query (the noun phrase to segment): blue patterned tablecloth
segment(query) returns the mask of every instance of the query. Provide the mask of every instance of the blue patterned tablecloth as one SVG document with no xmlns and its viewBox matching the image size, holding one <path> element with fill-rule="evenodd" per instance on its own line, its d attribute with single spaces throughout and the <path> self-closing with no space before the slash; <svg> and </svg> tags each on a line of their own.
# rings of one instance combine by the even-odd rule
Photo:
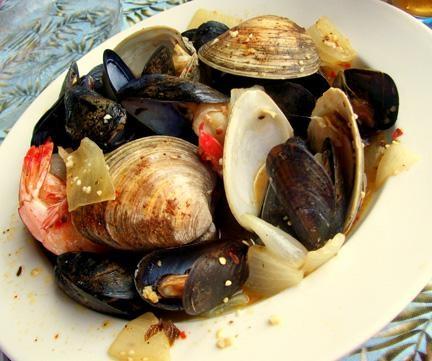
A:
<svg viewBox="0 0 432 361">
<path fill-rule="evenodd" d="M 380 332 L 369 340 L 351 355 L 343 359 L 343 361 L 375 361 L 406 360 L 415 361 L 432 360 L 432 283 L 429 283 L 424 289 L 395 319 Z M 75 40 L 68 44 L 63 44 L 61 59 L 64 63 L 60 66 L 50 66 L 51 74 L 45 82 L 31 85 L 27 88 L 22 85 L 18 86 L 9 84 L 6 71 L 8 65 L 1 56 L 5 48 L 0 46 L 0 123 L 7 115 L 13 101 L 19 101 L 21 106 L 15 115 L 18 119 L 19 112 L 24 110 L 27 105 L 31 103 L 49 82 L 58 76 L 72 60 L 76 60 L 107 38 L 110 34 L 112 24 L 102 24 L 103 31 L 94 36 L 92 41 L 87 41 L 85 37 L 81 42 Z M 122 15 L 120 28 L 125 28 L 166 9 L 188 1 L 189 0 L 122 0 Z M 74 21 L 87 21 L 91 24 L 95 21 L 93 17 L 99 14 L 81 13 L 61 24 L 61 30 L 73 31 Z M 55 29 L 51 29 L 53 33 L 53 39 L 60 35 L 55 33 Z M 66 0 L 59 0 L 56 2 L 64 4 Z M 73 50 L 68 52 L 68 46 Z M 3 357 L 0 352 L 0 361 Z"/>
</svg>

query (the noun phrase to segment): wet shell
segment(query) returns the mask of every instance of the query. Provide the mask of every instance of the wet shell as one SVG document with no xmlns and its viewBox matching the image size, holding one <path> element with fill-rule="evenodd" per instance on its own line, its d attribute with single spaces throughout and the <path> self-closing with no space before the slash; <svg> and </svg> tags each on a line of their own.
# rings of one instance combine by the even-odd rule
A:
<svg viewBox="0 0 432 361">
<path fill-rule="evenodd" d="M 182 139 L 165 136 L 152 136 L 131 142 L 115 150 L 106 157 L 116 192 L 116 200 L 80 208 L 73 213 L 73 221 L 78 230 L 94 241 L 107 244 L 118 249 L 132 250 L 176 246 L 192 242 L 207 232 L 213 224 L 210 203 L 212 192 L 215 186 L 215 175 L 201 163 L 196 154 L 196 147 Z"/>
<path fill-rule="evenodd" d="M 364 153 L 362 141 L 356 120 L 357 116 L 354 112 L 352 107 L 346 94 L 339 89 L 334 88 L 330 88 L 318 99 L 315 107 L 312 113 L 312 119 L 308 128 L 308 139 L 311 147 L 314 152 L 322 152 L 326 138 L 330 138 L 340 159 L 345 186 L 347 189 L 349 202 L 343 230 L 344 233 L 348 232 L 352 225 L 356 217 L 362 201 L 363 193 L 365 184 L 364 165 Z"/>
<path fill-rule="evenodd" d="M 200 48 L 198 55 L 200 60 L 211 67 L 227 73 L 243 76 L 270 79 L 289 79 L 307 76 L 316 72 L 319 67 L 319 57 L 315 46 L 310 36 L 305 33 L 305 29 L 286 18 L 277 16 L 260 16 L 248 20 L 233 28 Z"/>
<path fill-rule="evenodd" d="M 130 69 L 135 77 L 139 77 L 147 63 L 157 49 L 159 49 L 162 45 L 172 50 L 177 44 L 183 49 L 185 53 L 191 55 L 190 63 L 185 65 L 185 71 L 190 73 L 197 63 L 197 57 L 195 51 L 191 45 L 184 41 L 180 33 L 172 28 L 164 26 L 156 26 L 154 27 L 144 28 L 128 37 L 118 44 L 113 50 L 117 53 Z"/>
</svg>

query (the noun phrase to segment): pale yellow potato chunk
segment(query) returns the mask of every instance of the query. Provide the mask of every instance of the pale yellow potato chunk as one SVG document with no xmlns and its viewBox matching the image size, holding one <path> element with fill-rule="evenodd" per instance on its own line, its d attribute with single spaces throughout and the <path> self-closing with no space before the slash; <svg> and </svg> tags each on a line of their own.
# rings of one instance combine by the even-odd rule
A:
<svg viewBox="0 0 432 361">
<path fill-rule="evenodd" d="M 202 24 L 206 22 L 211 20 L 220 22 L 226 24 L 230 28 L 235 26 L 239 24 L 242 20 L 239 18 L 235 17 L 213 10 L 202 9 L 198 9 L 194 15 L 188 26 L 188 29 L 193 29 L 198 27 Z"/>
</svg>

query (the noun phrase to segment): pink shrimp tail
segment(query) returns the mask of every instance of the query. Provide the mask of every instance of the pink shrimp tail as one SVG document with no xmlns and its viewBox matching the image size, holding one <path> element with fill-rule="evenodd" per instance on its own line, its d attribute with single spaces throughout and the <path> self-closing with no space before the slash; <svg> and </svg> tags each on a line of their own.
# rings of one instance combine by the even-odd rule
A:
<svg viewBox="0 0 432 361">
<path fill-rule="evenodd" d="M 32 146 L 28 151 L 24 159 L 20 184 L 19 203 L 19 214 L 23 222 L 34 237 L 44 245 L 48 250 L 57 255 L 71 251 L 88 251 L 99 252 L 107 249 L 105 247 L 95 244 L 81 235 L 72 224 L 71 218 L 68 208 L 66 196 L 66 187 L 64 182 L 55 176 L 49 173 L 51 158 L 53 150 L 53 143 L 49 141 L 38 147 Z"/>
</svg>

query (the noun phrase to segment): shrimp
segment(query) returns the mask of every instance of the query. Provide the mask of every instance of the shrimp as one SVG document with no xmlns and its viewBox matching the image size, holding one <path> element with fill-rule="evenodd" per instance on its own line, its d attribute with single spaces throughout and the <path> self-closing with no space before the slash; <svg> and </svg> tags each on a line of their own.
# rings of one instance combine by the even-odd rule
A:
<svg viewBox="0 0 432 361">
<path fill-rule="evenodd" d="M 23 222 L 34 237 L 43 244 L 44 247 L 56 255 L 72 251 L 86 251 L 99 252 L 105 250 L 105 247 L 94 243 L 81 235 L 71 222 L 71 215 L 68 210 L 66 194 L 66 185 L 64 181 L 49 172 L 54 145 L 50 140 L 45 143 L 37 147 L 33 146 L 29 149 L 24 159 L 22 170 L 19 193 L 19 207 L 18 212 Z"/>
</svg>

